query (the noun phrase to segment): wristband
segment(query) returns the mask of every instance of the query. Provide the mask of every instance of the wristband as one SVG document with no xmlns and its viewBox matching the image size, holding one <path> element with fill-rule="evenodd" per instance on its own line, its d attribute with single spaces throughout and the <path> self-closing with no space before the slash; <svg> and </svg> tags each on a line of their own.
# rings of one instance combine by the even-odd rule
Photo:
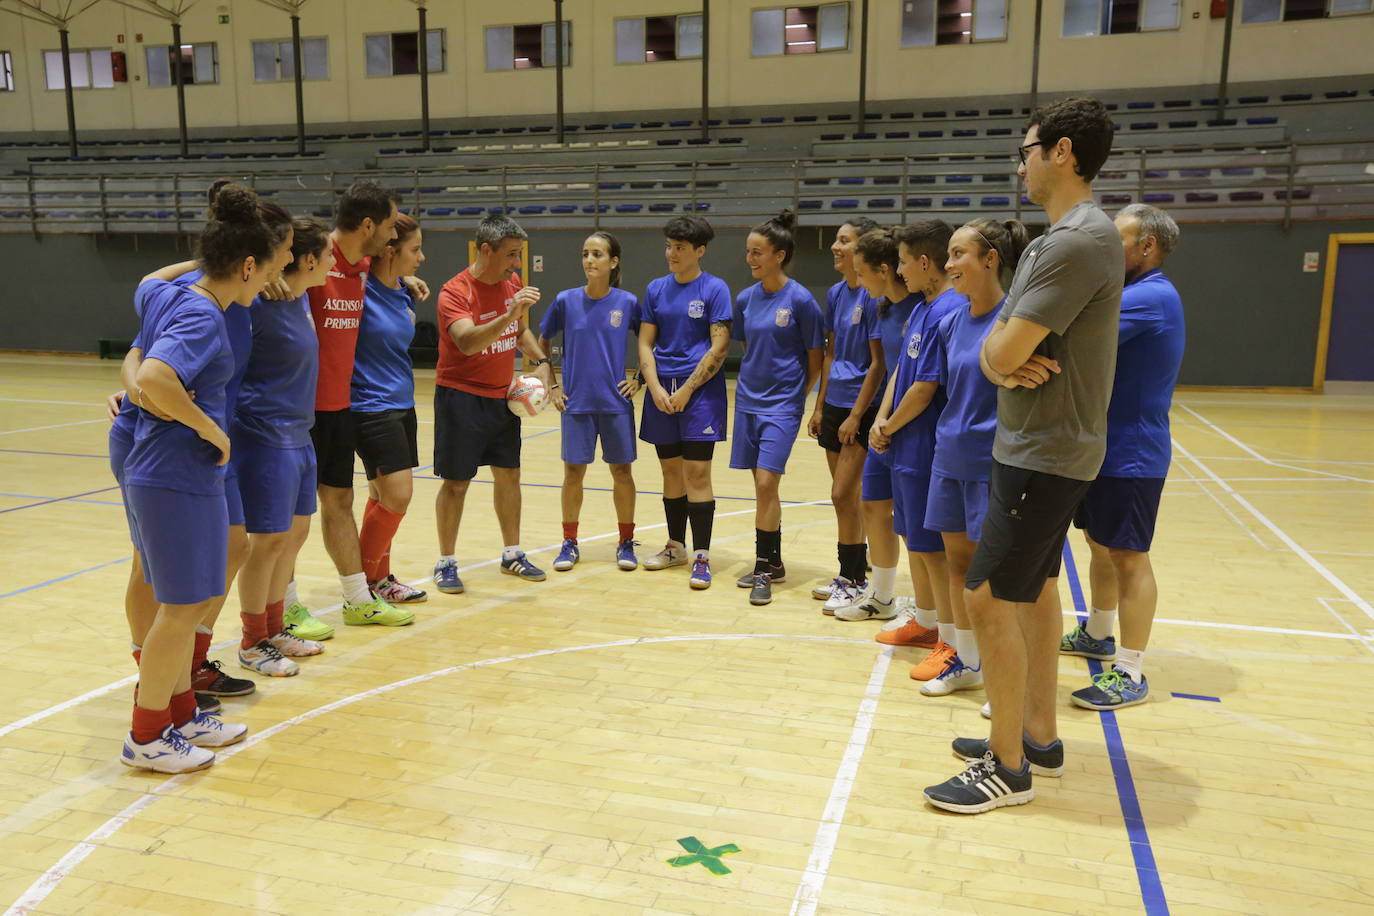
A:
<svg viewBox="0 0 1374 916">
<path fill-rule="evenodd" d="M 544 357 L 537 360 L 533 363 L 533 367 L 536 368 L 543 365 L 550 364 L 550 360 L 548 357 Z"/>
</svg>

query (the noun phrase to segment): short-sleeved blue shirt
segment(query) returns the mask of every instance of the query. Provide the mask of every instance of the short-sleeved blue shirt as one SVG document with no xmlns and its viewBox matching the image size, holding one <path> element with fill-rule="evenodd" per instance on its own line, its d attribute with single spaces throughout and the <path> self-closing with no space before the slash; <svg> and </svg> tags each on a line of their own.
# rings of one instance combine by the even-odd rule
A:
<svg viewBox="0 0 1374 916">
<path fill-rule="evenodd" d="M 808 350 L 822 348 L 824 343 L 823 320 L 819 306 L 809 291 L 790 278 L 777 293 L 765 292 L 761 283 L 755 283 L 739 294 L 736 300 L 732 325 L 732 338 L 745 342 L 746 348 L 736 383 L 735 402 L 737 411 L 784 416 L 800 416 L 805 404 Z"/>
<path fill-rule="evenodd" d="M 307 295 L 297 299 L 271 301 L 258 298 L 251 308 L 251 355 L 241 386 L 232 432 L 235 437 L 246 436 L 263 445 L 280 448 L 295 448 L 311 444 L 310 430 L 313 425 L 319 354 L 316 332 Z"/>
<path fill-rule="evenodd" d="M 939 382 L 939 375 L 929 363 L 922 363 L 922 355 L 930 349 L 938 322 L 954 309 L 967 307 L 967 300 L 960 294 L 947 290 L 929 302 L 923 301 L 912 309 L 907 321 L 902 347 L 897 357 L 892 408 L 894 414 L 902 398 L 916 382 Z M 922 413 L 894 433 L 890 450 L 894 468 L 927 473 L 931 469 L 935 447 L 936 427 L 945 406 L 945 391 L 938 387 L 931 401 Z"/>
<path fill-rule="evenodd" d="M 353 411 L 372 413 L 387 410 L 404 410 L 415 406 L 413 368 L 409 352 L 415 329 L 410 310 L 411 298 L 407 288 L 391 289 L 372 276 L 365 285 L 364 304 L 356 345 L 350 395 L 350 406 Z"/>
<path fill-rule="evenodd" d="M 731 299 L 728 286 L 718 277 L 703 271 L 697 278 L 685 284 L 678 283 L 672 274 L 656 279 L 648 285 L 642 305 L 641 321 L 657 326 L 657 334 L 654 347 L 654 361 L 657 374 L 661 377 L 678 378 L 690 376 L 710 347 L 710 327 L 713 323 L 731 320 Z"/>
<path fill-rule="evenodd" d="M 883 300 L 878 300 L 878 327 L 885 358 L 884 383 L 880 388 L 878 396 L 880 403 L 905 342 L 905 329 L 908 318 L 916 306 L 924 302 L 924 296 L 918 293 L 909 295 L 899 302 L 887 302 L 885 311 L 883 307 Z"/>
<path fill-rule="evenodd" d="M 870 340 L 881 339 L 877 305 L 862 286 L 849 287 L 844 280 L 832 285 L 827 294 L 825 329 L 833 334 L 833 356 L 827 385 L 825 402 L 835 407 L 850 408 L 856 403 L 872 361 Z"/>
<path fill-rule="evenodd" d="M 626 352 L 628 339 L 639 330 L 639 305 L 635 296 L 626 290 L 615 288 L 599 299 L 590 298 L 582 287 L 561 291 L 541 320 L 540 337 L 551 341 L 561 332 L 563 336 L 562 368 L 564 392 L 567 397 L 566 414 L 629 413 L 633 406 L 618 390 L 617 385 L 626 378 Z"/>
<path fill-rule="evenodd" d="M 986 378 L 981 368 L 980 357 L 983 342 L 996 324 L 1001 305 L 981 316 L 972 316 L 966 303 L 940 319 L 931 347 L 922 354 L 923 366 L 928 359 L 945 391 L 947 402 L 937 425 L 933 470 L 942 476 L 963 481 L 979 482 L 989 480 L 997 416 L 997 386 Z"/>
</svg>

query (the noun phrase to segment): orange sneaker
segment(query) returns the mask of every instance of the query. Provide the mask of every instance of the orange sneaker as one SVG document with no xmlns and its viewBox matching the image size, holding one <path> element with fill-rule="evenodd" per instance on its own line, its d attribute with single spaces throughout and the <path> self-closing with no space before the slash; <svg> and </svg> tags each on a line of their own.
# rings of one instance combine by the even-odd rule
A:
<svg viewBox="0 0 1374 916">
<path fill-rule="evenodd" d="M 938 628 L 926 628 L 913 618 L 908 620 L 900 626 L 892 629 L 880 630 L 875 636 L 875 640 L 883 644 L 898 646 L 908 646 L 933 649 L 939 644 Z"/>
<path fill-rule="evenodd" d="M 949 660 L 957 654 L 956 650 L 953 646 L 943 643 L 938 643 L 929 656 L 910 670 L 910 677 L 915 680 L 928 681 L 938 676 L 945 668 Z"/>
</svg>

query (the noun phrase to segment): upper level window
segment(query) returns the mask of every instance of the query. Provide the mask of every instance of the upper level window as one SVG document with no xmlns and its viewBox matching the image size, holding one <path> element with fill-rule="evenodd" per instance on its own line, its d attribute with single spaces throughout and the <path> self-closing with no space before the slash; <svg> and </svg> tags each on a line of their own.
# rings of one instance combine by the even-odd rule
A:
<svg viewBox="0 0 1374 916">
<path fill-rule="evenodd" d="M 974 41 L 1005 40 L 1007 36 L 1007 0 L 903 0 L 901 14 L 901 46 L 908 47 L 969 43 Z"/>
<path fill-rule="evenodd" d="M 752 11 L 752 53 L 756 56 L 811 53 L 847 50 L 849 41 L 849 25 L 850 3 L 844 2 L 814 6 L 758 9 Z"/>
<path fill-rule="evenodd" d="M 365 35 L 366 75 L 371 76 L 413 75 L 419 73 L 420 55 L 417 31 Z M 429 73 L 445 72 L 446 64 L 446 32 L 441 28 L 426 31 L 427 67 Z"/>
<path fill-rule="evenodd" d="M 11 52 L 7 51 L 0 51 L 0 91 L 14 91 L 15 87 Z"/>
<path fill-rule="evenodd" d="M 114 88 L 114 79 L 111 50 L 106 49 L 74 49 L 69 52 L 72 88 Z M 65 83 L 61 50 L 43 51 L 47 89 L 65 89 Z"/>
<path fill-rule="evenodd" d="M 1241 10 L 1241 23 L 1252 23 L 1305 20 L 1371 12 L 1374 7 L 1374 0 L 1244 0 Z"/>
<path fill-rule="evenodd" d="M 1179 28 L 1180 0 L 1065 0 L 1062 34 L 1066 37 L 1119 34 Z"/>
<path fill-rule="evenodd" d="M 637 18 L 624 18 L 616 20 L 616 63 L 657 62 L 700 58 L 702 54 L 702 16 L 698 14 L 682 14 Z"/>
<path fill-rule="evenodd" d="M 290 39 L 275 40 L 262 40 L 252 42 L 254 77 L 255 82 L 295 80 L 294 44 Z M 302 38 L 301 45 L 303 64 L 302 78 L 306 80 L 319 80 L 328 79 L 328 38 Z"/>
<path fill-rule="evenodd" d="M 486 69 L 490 71 L 499 70 L 549 68 L 557 66 L 556 53 L 556 23 L 537 23 L 525 25 L 487 27 L 485 36 L 486 46 Z M 563 21 L 562 65 L 566 67 L 571 65 L 571 22 Z"/>
<path fill-rule="evenodd" d="M 154 87 L 174 85 L 179 70 L 181 82 L 186 85 L 219 83 L 219 71 L 216 42 L 196 44 L 184 44 L 177 48 L 170 46 L 151 45 L 144 48 L 147 68 L 147 85 Z"/>
</svg>

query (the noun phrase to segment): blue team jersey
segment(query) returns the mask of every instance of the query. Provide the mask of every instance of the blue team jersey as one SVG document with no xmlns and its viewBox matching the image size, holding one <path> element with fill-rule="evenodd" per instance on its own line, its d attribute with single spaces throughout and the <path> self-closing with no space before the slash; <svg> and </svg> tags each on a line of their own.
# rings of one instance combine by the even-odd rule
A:
<svg viewBox="0 0 1374 916">
<path fill-rule="evenodd" d="M 571 414 L 608 413 L 627 413 L 632 411 L 632 403 L 618 392 L 617 385 L 626 379 L 626 342 L 638 331 L 640 320 L 639 305 L 635 296 L 626 290 L 613 288 L 603 298 L 589 298 L 582 287 L 561 291 L 544 315 L 540 325 L 540 337 L 551 341 L 561 332 L 563 336 L 562 383 L 568 400 L 565 412 Z"/>
<path fill-rule="evenodd" d="M 737 411 L 786 416 L 801 416 L 805 403 L 808 350 L 821 348 L 824 344 L 823 319 L 818 305 L 809 290 L 790 278 L 777 293 L 767 293 L 759 282 L 740 293 L 736 300 L 732 322 L 732 337 L 747 344 L 736 383 L 735 402 Z"/>
<path fill-rule="evenodd" d="M 141 284 L 135 296 L 142 302 L 143 325 L 140 334 L 145 360 L 156 359 L 172 368 L 188 391 L 194 391 L 196 405 L 223 430 L 227 428 L 226 386 L 234 373 L 234 359 L 223 314 L 214 302 L 185 288 L 157 279 Z M 224 468 L 217 466 L 219 451 L 182 423 L 161 420 L 140 408 L 135 429 L 134 444 L 125 465 L 125 484 L 162 488 L 191 494 L 218 495 L 223 493 Z"/>
<path fill-rule="evenodd" d="M 947 290 L 928 303 L 923 301 L 912 309 L 907 321 L 902 348 L 899 352 L 895 369 L 895 385 L 891 412 L 895 413 L 901 398 L 916 382 L 939 382 L 939 375 L 929 363 L 922 361 L 922 356 L 931 349 L 938 322 L 955 309 L 967 308 L 967 300 L 960 294 Z M 893 466 L 900 469 L 928 473 L 931 468 L 935 449 L 936 427 L 945 407 L 946 395 L 943 388 L 938 387 L 931 401 L 921 414 L 894 433 L 890 449 Z"/>
<path fill-rule="evenodd" d="M 980 354 L 984 340 L 996 324 L 1001 305 L 981 316 L 973 317 L 966 302 L 940 319 L 931 345 L 922 354 L 923 369 L 927 360 L 945 391 L 947 401 L 937 426 L 933 470 L 944 477 L 971 482 L 987 481 L 990 475 L 993 443 L 996 429 L 998 387 L 986 378 L 980 364 Z"/>
<path fill-rule="evenodd" d="M 872 360 L 870 340 L 881 340 L 877 305 L 861 285 L 851 288 L 843 280 L 831 287 L 827 294 L 825 329 L 833 334 L 833 357 L 827 385 L 825 403 L 842 408 L 852 408 L 857 400 Z"/>
<path fill-rule="evenodd" d="M 1123 289 L 1114 387 L 1109 405 L 1106 454 L 1099 476 L 1166 478 L 1171 459 L 1169 410 L 1185 347 L 1185 329 L 1182 302 L 1172 282 L 1159 270 L 1151 270 Z"/>
<path fill-rule="evenodd" d="M 918 293 L 909 295 L 899 302 L 887 302 L 885 312 L 883 308 L 883 300 L 878 300 L 879 308 L 878 328 L 885 358 L 884 381 L 877 396 L 880 402 L 903 347 L 905 340 L 905 329 L 908 317 L 916 306 L 924 302 L 924 296 Z"/>
<path fill-rule="evenodd" d="M 697 278 L 682 285 L 670 274 L 652 281 L 648 286 L 642 305 L 641 321 L 656 326 L 657 334 L 653 352 L 657 374 L 661 377 L 689 377 L 710 347 L 710 327 L 713 323 L 731 320 L 731 299 L 728 287 L 722 279 L 703 271 Z"/>
<path fill-rule="evenodd" d="M 255 300 L 251 310 L 251 355 L 242 382 L 232 431 L 235 438 L 245 436 L 263 445 L 280 448 L 295 448 L 311 444 L 310 430 L 313 425 L 319 354 L 315 328 L 307 296 L 289 300 Z"/>
<path fill-rule="evenodd" d="M 404 285 L 397 289 L 388 288 L 371 276 L 365 285 L 364 304 L 356 345 L 350 395 L 351 409 L 360 412 L 377 412 L 385 410 L 404 410 L 415 406 L 413 368 L 409 350 L 416 328 L 411 315 L 411 297 Z"/>
</svg>

